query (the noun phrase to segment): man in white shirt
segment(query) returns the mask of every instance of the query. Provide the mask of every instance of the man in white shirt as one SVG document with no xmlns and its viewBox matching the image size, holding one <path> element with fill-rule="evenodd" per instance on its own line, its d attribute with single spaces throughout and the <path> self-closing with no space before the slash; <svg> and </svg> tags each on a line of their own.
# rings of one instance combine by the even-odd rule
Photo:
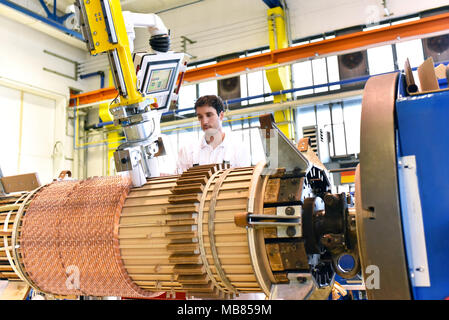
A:
<svg viewBox="0 0 449 320">
<path fill-rule="evenodd" d="M 177 168 L 177 173 L 179 174 L 196 165 L 201 165 L 228 162 L 231 167 L 244 167 L 251 166 L 250 145 L 244 145 L 242 140 L 231 132 L 224 132 L 222 125 L 224 114 L 224 104 L 220 97 L 213 95 L 207 95 L 199 98 L 195 104 L 195 111 L 204 134 L 199 141 L 196 141 L 181 148 L 178 155 Z"/>
</svg>

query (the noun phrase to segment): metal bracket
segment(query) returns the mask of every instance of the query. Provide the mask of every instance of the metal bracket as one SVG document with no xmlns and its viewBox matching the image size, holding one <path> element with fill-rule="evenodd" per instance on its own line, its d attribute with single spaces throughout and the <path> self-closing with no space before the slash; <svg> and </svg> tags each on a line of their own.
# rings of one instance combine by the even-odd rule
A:
<svg viewBox="0 0 449 320">
<path fill-rule="evenodd" d="M 276 227 L 276 233 L 278 238 L 283 238 L 302 237 L 302 226 L 301 215 L 302 211 L 301 206 L 297 205 L 298 206 L 282 206 L 276 207 L 276 214 L 246 214 L 242 217 L 244 218 L 247 226 L 258 228 L 272 227 Z M 242 224 L 239 226 L 243 226 Z"/>
<path fill-rule="evenodd" d="M 43 70 L 63 77 L 68 78 L 72 80 L 77 81 L 78 79 L 78 67 L 79 63 L 76 61 L 69 59 L 65 57 L 49 51 L 47 50 L 43 50 L 43 52 L 47 54 L 55 57 L 73 64 L 74 66 L 74 76 L 68 75 L 51 69 L 44 67 L 43 66 Z"/>
<path fill-rule="evenodd" d="M 268 114 L 260 116 L 260 132 L 263 143 L 265 153 L 267 160 L 267 167 L 265 170 L 264 175 L 272 174 L 279 168 L 285 168 L 287 172 L 291 172 L 295 170 L 308 171 L 309 167 L 311 166 L 308 160 L 299 150 L 281 131 L 276 125 L 272 114 Z"/>
<path fill-rule="evenodd" d="M 289 284 L 272 284 L 269 299 L 272 300 L 304 300 L 309 298 L 317 287 L 315 282 L 311 274 L 307 273 L 288 273 L 287 277 L 289 280 Z"/>
<path fill-rule="evenodd" d="M 183 52 L 190 56 L 191 59 L 194 59 L 198 57 L 196 56 L 194 56 L 188 53 L 187 50 L 187 43 L 189 44 L 193 44 L 197 42 L 197 41 L 192 40 L 184 36 L 181 36 L 181 39 L 183 51 L 181 52 Z"/>
<path fill-rule="evenodd" d="M 416 287 L 430 287 L 430 280 L 423 220 L 421 203 L 419 191 L 418 179 L 416 171 L 416 160 L 414 155 L 408 156 L 400 157 L 398 163 L 398 175 L 401 199 L 401 206 L 403 217 L 404 233 L 409 271 L 412 284 Z"/>
<path fill-rule="evenodd" d="M 131 171 L 133 168 L 132 160 L 130 154 L 129 150 L 125 149 L 126 150 L 118 150 L 114 152 L 114 157 L 116 169 L 118 172 L 127 171 Z"/>
<path fill-rule="evenodd" d="M 297 205 L 298 206 L 282 206 L 276 207 L 276 213 L 278 217 L 293 217 L 298 219 L 298 223 L 296 225 L 288 227 L 289 226 L 277 226 L 277 237 L 281 238 L 302 237 L 302 227 L 301 214 L 302 210 L 301 206 Z"/>
<path fill-rule="evenodd" d="M 296 226 L 300 224 L 300 217 L 284 216 L 277 215 L 259 214 L 248 214 L 248 221 L 249 225 L 254 226 L 270 227 L 277 226 Z"/>
</svg>

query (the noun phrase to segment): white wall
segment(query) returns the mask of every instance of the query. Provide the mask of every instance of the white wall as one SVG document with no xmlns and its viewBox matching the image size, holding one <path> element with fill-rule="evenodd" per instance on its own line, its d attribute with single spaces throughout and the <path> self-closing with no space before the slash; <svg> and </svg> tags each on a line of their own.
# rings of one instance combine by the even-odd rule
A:
<svg viewBox="0 0 449 320">
<path fill-rule="evenodd" d="M 182 51 L 181 36 L 185 36 L 198 42 L 187 46 L 187 52 L 195 56 L 200 60 L 259 46 L 264 46 L 268 44 L 268 37 L 266 15 L 267 6 L 260 0 L 247 0 L 243 1 L 235 0 L 208 0 L 159 14 L 166 26 L 170 29 L 172 38 L 172 48 L 177 51 Z M 135 48 L 148 48 L 148 32 L 139 29 L 135 43 Z"/>
<path fill-rule="evenodd" d="M 89 83 L 92 81 L 76 81 L 44 71 L 43 68 L 48 68 L 67 75 L 74 76 L 74 64 L 44 53 L 44 49 L 75 61 L 81 61 L 85 60 L 87 56 L 87 52 L 69 45 L 49 36 L 35 30 L 30 27 L 1 16 L 0 17 L 0 38 L 2 41 L 0 52 L 0 76 L 6 78 L 27 84 L 69 97 L 69 87 L 77 88 L 83 90 L 89 90 Z"/>
<path fill-rule="evenodd" d="M 15 90 L 3 90 L 3 100 L 15 100 L 11 105 L 16 107 L 18 92 L 23 91 L 31 104 L 41 106 L 46 110 L 44 105 L 54 103 L 54 116 L 50 117 L 44 112 L 37 112 L 30 118 L 24 117 L 31 125 L 24 125 L 22 134 L 23 138 L 33 136 L 38 130 L 43 132 L 52 127 L 52 134 L 47 136 L 53 141 L 36 140 L 32 148 L 38 150 L 53 150 L 54 144 L 58 141 L 62 142 L 64 148 L 59 144 L 58 149 L 68 158 L 73 158 L 72 138 L 66 136 L 66 108 L 68 104 L 70 94 L 69 87 L 87 91 L 98 89 L 99 80 L 95 78 L 88 80 L 76 81 L 42 70 L 46 68 L 69 75 L 74 75 L 74 64 L 44 53 L 46 50 L 75 61 L 86 60 L 87 52 L 74 47 L 21 23 L 0 16 L 0 37 L 1 41 L 0 54 L 0 86 Z M 56 170 L 68 169 L 72 170 L 72 161 L 57 161 L 54 166 Z M 3 154 L 6 150 L 7 140 L 13 137 L 2 136 L 0 140 L 0 148 Z M 33 112 L 27 106 L 28 101 L 24 105 L 24 113 Z M 19 108 L 14 107 L 12 112 L 14 116 L 18 115 Z M 69 127 L 69 134 L 73 133 Z M 22 147 L 28 147 L 25 143 Z M 11 93 L 8 97 L 7 91 Z"/>
<path fill-rule="evenodd" d="M 268 8 L 262 0 L 208 0 L 159 14 L 167 27 L 171 30 L 173 49 L 182 52 L 181 41 L 181 36 L 185 36 L 198 42 L 187 46 L 187 52 L 199 58 L 194 60 L 202 60 L 239 51 L 268 45 L 267 19 L 266 12 Z M 366 24 L 385 19 L 381 0 L 287 0 L 290 14 L 292 38 L 297 39 L 358 25 Z M 392 17 L 398 17 L 449 4 L 446 0 L 411 0 L 407 1 L 399 0 L 387 0 L 389 11 L 393 13 Z M 144 30 L 138 30 L 135 45 L 136 49 L 148 48 L 148 33 Z"/>
<path fill-rule="evenodd" d="M 297 0 L 287 0 L 287 5 L 290 11 L 292 35 L 294 39 L 319 34 L 352 26 L 368 24 L 386 19 L 384 8 L 381 0 L 315 0 L 311 1 Z M 418 0 L 386 0 L 387 7 L 393 18 L 412 14 L 430 9 L 448 5 L 448 0 L 428 0 L 424 1 Z"/>
</svg>

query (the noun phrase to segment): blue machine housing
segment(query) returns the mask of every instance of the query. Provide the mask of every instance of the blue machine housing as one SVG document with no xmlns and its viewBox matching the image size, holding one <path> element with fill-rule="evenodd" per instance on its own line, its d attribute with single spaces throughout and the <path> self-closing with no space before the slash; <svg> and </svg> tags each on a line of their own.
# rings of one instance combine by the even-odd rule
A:
<svg viewBox="0 0 449 320">
<path fill-rule="evenodd" d="M 422 211 L 422 220 L 425 237 L 425 244 L 430 282 L 430 286 L 411 286 L 413 299 L 444 299 L 449 297 L 449 184 L 449 169 L 446 165 L 446 161 L 449 157 L 449 91 L 445 91 L 411 96 L 406 93 L 405 78 L 402 73 L 399 78 L 396 106 L 397 134 L 397 152 L 398 158 L 406 156 L 415 156 L 416 164 L 416 172 Z M 399 184 L 401 206 L 403 209 L 401 213 L 405 234 L 413 232 L 407 228 L 408 213 L 404 209 L 403 204 L 406 198 L 404 187 Z M 407 257 L 411 256 L 413 248 L 405 239 Z M 409 278 L 413 276 L 413 271 L 409 266 Z M 439 84 L 441 88 L 447 86 L 447 82 Z"/>
</svg>

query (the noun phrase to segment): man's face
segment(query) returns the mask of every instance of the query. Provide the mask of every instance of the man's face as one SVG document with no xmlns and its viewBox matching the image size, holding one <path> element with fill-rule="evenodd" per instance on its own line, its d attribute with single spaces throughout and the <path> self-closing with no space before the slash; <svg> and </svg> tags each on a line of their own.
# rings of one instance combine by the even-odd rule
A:
<svg viewBox="0 0 449 320">
<path fill-rule="evenodd" d="M 220 115 L 218 115 L 216 110 L 212 107 L 207 105 L 205 106 L 197 107 L 196 109 L 196 113 L 202 129 L 204 131 L 211 129 L 220 130 L 222 125 L 223 116 L 223 112 L 220 112 Z"/>
</svg>

